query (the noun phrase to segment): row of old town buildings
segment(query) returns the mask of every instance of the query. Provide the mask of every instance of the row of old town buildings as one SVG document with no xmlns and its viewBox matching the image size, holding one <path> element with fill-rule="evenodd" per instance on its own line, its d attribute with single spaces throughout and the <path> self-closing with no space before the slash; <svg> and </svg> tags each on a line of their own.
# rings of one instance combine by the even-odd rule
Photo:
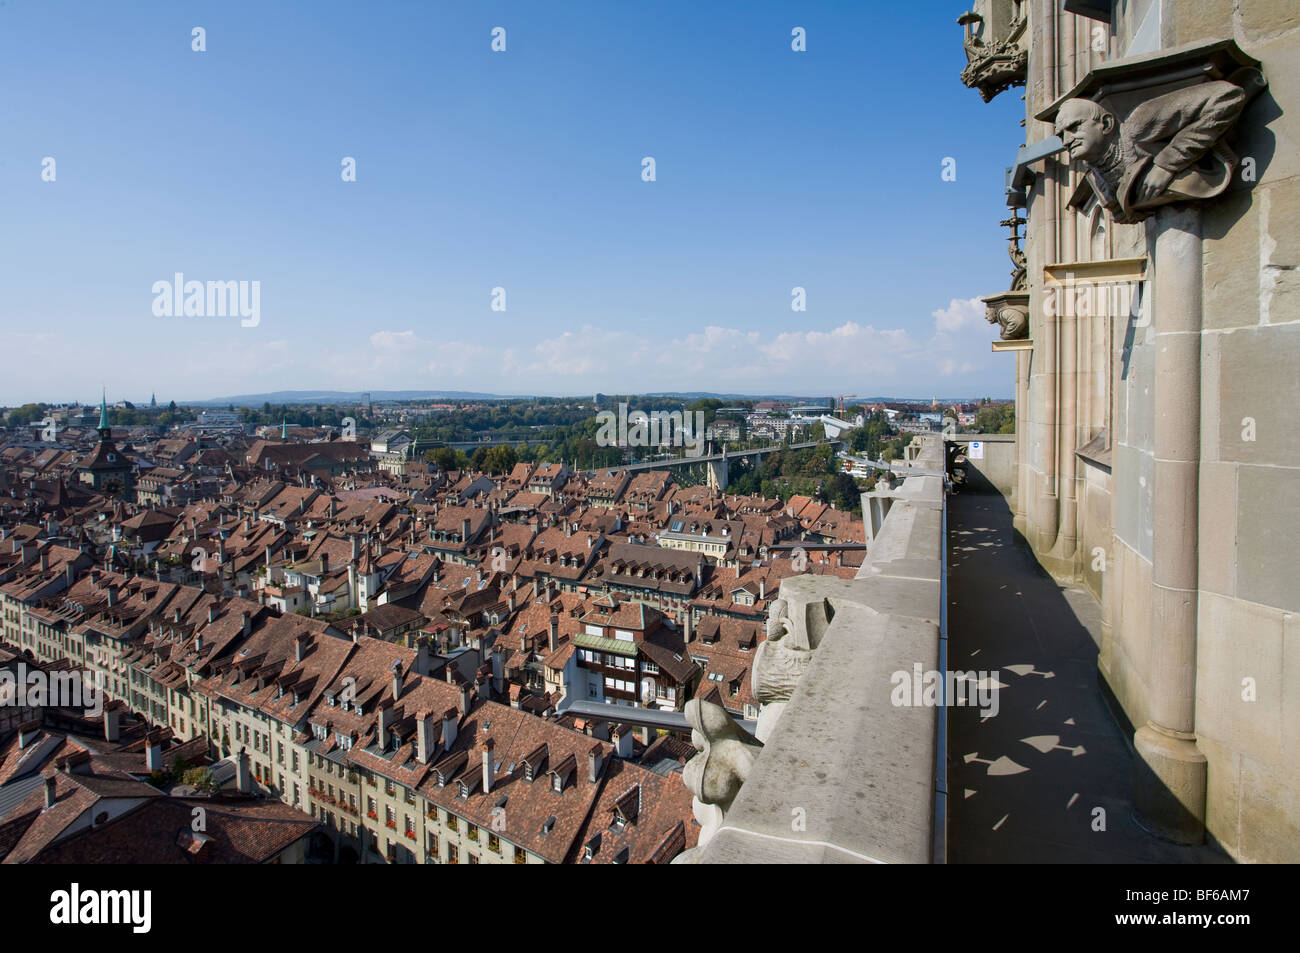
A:
<svg viewBox="0 0 1300 953">
<path fill-rule="evenodd" d="M 234 427 L 173 437 L 113 430 L 102 407 L 98 428 L 60 430 L 52 440 L 11 439 L 0 450 L 0 679 L 76 677 L 103 688 L 102 705 L 91 714 L 50 699 L 26 705 L 11 690 L 0 710 L 0 856 L 6 863 L 38 861 L 507 863 L 666 862 L 695 844 L 699 829 L 680 770 L 694 751 L 684 734 L 565 713 L 577 701 L 679 712 L 691 697 L 715 702 L 739 718 L 756 718 L 749 668 L 783 577 L 802 571 L 852 577 L 861 561 L 862 521 L 810 498 L 772 500 L 677 485 L 669 471 L 578 473 L 561 464 L 519 464 L 506 475 L 448 471 L 359 442 L 298 428 L 294 440 L 252 439 Z M 157 835 L 158 824 L 188 817 L 197 804 L 212 821 L 205 835 L 178 821 L 171 836 Z"/>
</svg>

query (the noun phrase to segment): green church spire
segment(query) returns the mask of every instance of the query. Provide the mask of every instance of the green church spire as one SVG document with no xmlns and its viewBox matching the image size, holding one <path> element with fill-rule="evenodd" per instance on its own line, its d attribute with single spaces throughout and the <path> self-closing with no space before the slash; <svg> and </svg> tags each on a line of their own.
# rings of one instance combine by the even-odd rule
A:
<svg viewBox="0 0 1300 953">
<path fill-rule="evenodd" d="M 99 424 L 97 429 L 101 431 L 106 431 L 110 429 L 107 413 L 106 400 L 106 391 L 102 391 L 101 398 L 101 411 Z"/>
</svg>

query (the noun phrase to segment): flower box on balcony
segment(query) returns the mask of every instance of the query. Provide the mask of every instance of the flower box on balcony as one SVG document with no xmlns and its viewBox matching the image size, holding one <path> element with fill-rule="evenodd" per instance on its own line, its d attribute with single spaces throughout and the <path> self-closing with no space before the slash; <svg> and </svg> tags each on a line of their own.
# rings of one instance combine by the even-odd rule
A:
<svg viewBox="0 0 1300 953">
<path fill-rule="evenodd" d="M 395 821 L 386 821 L 386 827 L 390 829 L 396 829 L 396 825 Z"/>
<path fill-rule="evenodd" d="M 404 835 L 407 839 L 416 840 L 416 835 L 414 831 L 406 831 Z"/>
<path fill-rule="evenodd" d="M 366 816 L 371 819 L 377 820 L 377 812 L 369 811 Z"/>
</svg>

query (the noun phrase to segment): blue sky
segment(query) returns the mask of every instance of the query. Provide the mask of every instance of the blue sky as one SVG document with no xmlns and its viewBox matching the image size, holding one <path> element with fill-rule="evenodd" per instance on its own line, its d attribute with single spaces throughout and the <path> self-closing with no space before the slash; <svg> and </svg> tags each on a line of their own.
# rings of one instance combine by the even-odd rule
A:
<svg viewBox="0 0 1300 953">
<path fill-rule="evenodd" d="M 972 299 L 1007 287 L 1002 173 L 1021 139 L 1019 90 L 986 104 L 960 83 L 962 0 L 906 2 L 694 2 L 146 3 L 116 4 L 5 0 L 0 3 L 0 347 L 0 403 L 95 398 L 102 383 L 112 398 L 180 400 L 287 389 L 449 389 L 538 394 L 680 390 L 743 392 L 1011 396 L 1012 358 L 989 353 L 995 334 Z M 179 272 L 189 280 L 260 281 L 260 324 L 244 328 L 237 317 L 155 317 L 153 284 Z M 793 27 L 806 28 L 807 52 L 791 51 Z M 356 158 L 357 182 L 341 181 L 343 157 Z M 791 311 L 793 287 L 806 288 L 807 311 Z M 506 52 L 490 50 L 495 26 L 506 28 Z M 657 181 L 642 181 L 642 157 L 655 158 Z M 956 158 L 956 182 L 941 181 L 941 162 Z M 191 50 L 194 26 L 206 30 L 206 52 Z M 491 310 L 494 287 L 506 289 L 506 311 Z M 55 182 L 41 180 L 44 157 L 55 158 Z"/>
</svg>

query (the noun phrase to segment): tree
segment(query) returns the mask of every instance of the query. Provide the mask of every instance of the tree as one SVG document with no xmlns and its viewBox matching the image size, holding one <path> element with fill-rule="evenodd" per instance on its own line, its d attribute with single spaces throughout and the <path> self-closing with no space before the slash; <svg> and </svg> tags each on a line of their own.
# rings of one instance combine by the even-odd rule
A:
<svg viewBox="0 0 1300 953">
<path fill-rule="evenodd" d="M 848 473 L 840 472 L 832 478 L 826 492 L 829 500 L 839 509 L 852 512 L 860 506 L 860 491 L 854 479 Z"/>
<path fill-rule="evenodd" d="M 210 769 L 202 766 L 187 769 L 182 776 L 182 783 L 193 786 L 199 792 L 210 793 L 215 790 L 215 779 Z"/>
<path fill-rule="evenodd" d="M 976 432 L 991 434 L 1010 434 L 1015 432 L 1015 403 L 1002 403 L 983 406 L 977 411 L 974 426 Z"/>
<path fill-rule="evenodd" d="M 426 451 L 425 457 L 427 461 L 437 466 L 440 470 L 447 471 L 452 470 L 456 468 L 456 452 L 446 446 L 432 450 Z"/>
<path fill-rule="evenodd" d="M 503 445 L 490 448 L 484 455 L 483 464 L 485 470 L 492 475 L 508 473 L 513 469 L 517 461 L 515 450 L 511 446 Z"/>
</svg>

